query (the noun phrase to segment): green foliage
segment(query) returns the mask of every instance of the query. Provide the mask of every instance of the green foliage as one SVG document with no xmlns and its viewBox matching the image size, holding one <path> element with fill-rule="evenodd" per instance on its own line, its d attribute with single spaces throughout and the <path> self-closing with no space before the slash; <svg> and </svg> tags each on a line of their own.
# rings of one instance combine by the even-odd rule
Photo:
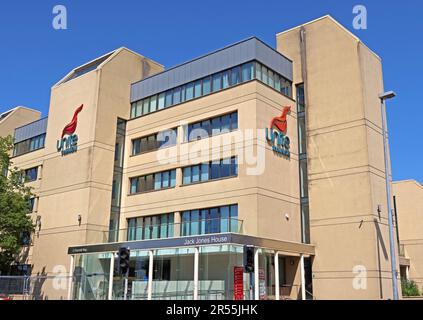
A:
<svg viewBox="0 0 423 320">
<path fill-rule="evenodd" d="M 403 296 L 408 296 L 406 297 L 415 296 L 420 296 L 420 292 L 418 287 L 416 283 L 413 281 L 412 281 L 405 279 L 401 279 L 401 284 L 402 292 Z"/>
<path fill-rule="evenodd" d="M 10 152 L 13 147 L 13 141 L 11 135 L 5 138 L 0 136 L 0 273 L 7 273 L 12 263 L 17 260 L 21 251 L 21 238 L 23 234 L 32 232 L 34 228 L 29 214 L 29 207 L 28 203 L 31 196 L 31 192 L 30 188 L 26 187 L 22 178 L 22 171 L 17 169 L 16 167 L 12 168 L 12 163 L 10 157 Z"/>
</svg>

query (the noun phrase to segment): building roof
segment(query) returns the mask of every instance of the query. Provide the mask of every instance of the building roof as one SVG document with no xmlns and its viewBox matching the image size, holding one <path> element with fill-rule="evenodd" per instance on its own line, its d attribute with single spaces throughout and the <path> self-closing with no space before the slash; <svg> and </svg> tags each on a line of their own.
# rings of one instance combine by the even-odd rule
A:
<svg viewBox="0 0 423 320">
<path fill-rule="evenodd" d="M 132 84 L 131 91 L 131 102 L 159 93 L 202 78 L 250 61 L 257 60 L 286 78 L 292 81 L 293 76 L 292 61 L 262 41 L 255 37 L 248 38 L 230 45 L 158 73 Z"/>
</svg>

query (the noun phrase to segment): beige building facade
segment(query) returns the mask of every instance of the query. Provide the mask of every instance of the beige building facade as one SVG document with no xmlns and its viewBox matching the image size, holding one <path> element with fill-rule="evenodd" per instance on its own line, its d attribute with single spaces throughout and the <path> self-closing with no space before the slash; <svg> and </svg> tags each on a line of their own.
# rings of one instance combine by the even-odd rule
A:
<svg viewBox="0 0 423 320">
<path fill-rule="evenodd" d="M 393 183 L 393 193 L 397 224 L 397 228 L 399 241 L 400 270 L 402 278 L 414 281 L 417 285 L 420 292 L 423 292 L 423 259 L 422 255 L 423 249 L 423 230 L 422 226 L 423 204 L 423 187 L 418 181 L 412 180 L 398 181 Z"/>
<path fill-rule="evenodd" d="M 239 42 L 169 69 L 124 47 L 75 69 L 52 88 L 49 115 L 15 131 L 14 164 L 30 173 L 35 195 L 31 210 L 36 228 L 25 264 L 32 266 L 32 275 L 53 276 L 60 272 L 69 277 L 69 282 L 59 289 L 47 284 L 40 288 L 46 298 L 85 299 L 391 299 L 392 295 L 383 145 L 379 94 L 384 91 L 381 59 L 329 15 L 276 35 L 276 50 L 254 37 Z M 116 256 L 121 247 L 131 250 L 126 282 Z"/>
</svg>

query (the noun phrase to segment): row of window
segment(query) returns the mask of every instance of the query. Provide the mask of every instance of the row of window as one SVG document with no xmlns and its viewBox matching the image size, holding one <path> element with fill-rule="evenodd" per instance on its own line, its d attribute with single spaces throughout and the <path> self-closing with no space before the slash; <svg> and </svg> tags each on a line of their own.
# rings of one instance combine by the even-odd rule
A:
<svg viewBox="0 0 423 320">
<path fill-rule="evenodd" d="M 167 171 L 136 177 L 130 179 L 131 186 L 130 193 L 132 194 L 149 191 L 156 190 L 171 188 L 175 187 L 176 183 L 176 169 L 172 169 L 174 170 Z"/>
<path fill-rule="evenodd" d="M 180 234 L 182 236 L 198 235 L 216 233 L 239 232 L 238 208 L 238 204 L 209 208 L 184 211 L 181 213 Z M 174 237 L 174 213 L 168 213 L 157 215 L 133 218 L 128 219 L 128 228 L 127 241 L 157 239 Z"/>
<path fill-rule="evenodd" d="M 173 212 L 168 214 L 164 214 L 152 216 L 141 217 L 128 219 L 128 228 L 127 239 L 128 241 L 153 239 L 166 238 L 173 237 L 174 227 L 174 216 Z"/>
<path fill-rule="evenodd" d="M 184 185 L 212 180 L 221 179 L 221 178 L 237 176 L 238 172 L 237 157 L 232 157 L 216 161 L 212 161 L 204 163 L 183 168 L 183 183 Z"/>
<path fill-rule="evenodd" d="M 185 141 L 192 141 L 216 135 L 233 131 L 238 129 L 238 111 L 204 120 L 194 123 L 188 125 L 188 137 Z"/>
<path fill-rule="evenodd" d="M 280 92 L 288 96 L 292 96 L 292 83 L 277 73 L 263 65 L 257 62 L 249 62 L 231 69 L 211 75 L 184 85 L 150 97 L 145 98 L 131 104 L 131 118 L 135 118 L 185 102 L 203 96 L 255 79 L 260 81 Z"/>
<path fill-rule="evenodd" d="M 140 154 L 146 152 L 153 151 L 165 146 L 171 146 L 176 145 L 177 139 L 177 128 L 171 129 L 139 138 L 132 140 L 132 155 Z"/>
<path fill-rule="evenodd" d="M 238 129 L 238 112 L 236 111 L 231 113 L 211 118 L 197 122 L 188 125 L 188 129 L 184 141 L 193 141 L 212 136 L 233 131 Z M 174 128 L 135 139 L 132 140 L 132 155 L 137 155 L 143 153 L 157 150 L 162 147 L 167 147 L 176 145 L 177 141 L 177 128 Z"/>
<path fill-rule="evenodd" d="M 40 135 L 23 141 L 15 144 L 14 146 L 13 155 L 14 157 L 22 155 L 29 152 L 44 148 L 45 144 L 45 134 Z"/>
<path fill-rule="evenodd" d="M 214 233 L 237 232 L 239 231 L 238 218 L 238 204 L 211 208 L 186 211 L 182 212 L 181 232 L 181 236 L 197 235 Z"/>
</svg>

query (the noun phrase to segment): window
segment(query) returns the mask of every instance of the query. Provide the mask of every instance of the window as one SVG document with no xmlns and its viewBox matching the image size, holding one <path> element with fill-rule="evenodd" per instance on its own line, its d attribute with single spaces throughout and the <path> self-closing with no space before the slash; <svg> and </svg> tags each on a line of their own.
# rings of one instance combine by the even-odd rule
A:
<svg viewBox="0 0 423 320">
<path fill-rule="evenodd" d="M 188 101 L 192 99 L 193 99 L 194 95 L 194 85 L 193 83 L 189 83 L 186 87 L 185 100 Z"/>
<path fill-rule="evenodd" d="M 211 91 L 211 79 L 212 78 L 208 77 L 204 79 L 203 80 L 203 95 L 206 95 L 210 93 Z"/>
<path fill-rule="evenodd" d="M 36 199 L 37 198 L 33 197 L 29 199 L 28 202 L 29 211 L 30 213 L 34 212 L 35 207 L 35 203 Z"/>
<path fill-rule="evenodd" d="M 299 113 L 305 111 L 305 99 L 304 88 L 304 84 L 299 84 L 301 85 L 297 85 L 296 89 L 297 107 Z"/>
<path fill-rule="evenodd" d="M 300 194 L 302 198 L 304 197 L 308 197 L 308 185 L 307 166 L 307 159 L 303 159 L 301 160 L 300 161 Z"/>
<path fill-rule="evenodd" d="M 127 219 L 128 226 L 127 241 L 142 240 L 154 239 L 165 238 L 173 237 L 174 223 L 174 213 L 165 214 L 150 216 L 133 218 Z"/>
<path fill-rule="evenodd" d="M 34 151 L 45 147 L 45 134 L 41 135 L 37 136 L 20 142 L 15 144 L 14 147 L 13 156 L 17 156 Z"/>
<path fill-rule="evenodd" d="M 165 99 L 165 108 L 170 107 L 172 104 L 172 98 L 173 92 L 174 91 L 170 90 L 166 92 Z"/>
<path fill-rule="evenodd" d="M 38 167 L 33 167 L 35 168 L 26 169 L 24 173 L 24 178 L 25 182 L 31 182 L 37 180 L 38 172 Z"/>
<path fill-rule="evenodd" d="M 181 101 L 181 89 L 180 87 L 173 90 L 173 104 L 179 104 Z"/>
<path fill-rule="evenodd" d="M 224 73 L 223 71 L 222 80 L 222 89 L 224 89 L 228 87 L 229 87 L 229 71 L 225 71 Z"/>
<path fill-rule="evenodd" d="M 218 91 L 222 89 L 222 74 L 220 73 L 213 75 L 213 85 L 212 89 L 214 93 L 215 92 Z"/>
<path fill-rule="evenodd" d="M 242 80 L 243 82 L 248 81 L 253 79 L 253 71 L 254 66 L 252 62 L 245 64 L 242 67 Z"/>
<path fill-rule="evenodd" d="M 158 133 L 143 137 L 132 140 L 132 155 L 137 155 L 141 153 L 153 151 L 158 149 L 162 147 L 167 147 L 176 145 L 177 137 L 177 128 L 163 131 Z"/>
<path fill-rule="evenodd" d="M 131 118 L 137 117 L 181 103 L 210 94 L 242 83 L 253 79 L 257 79 L 281 93 L 288 96 L 292 96 L 292 83 L 277 73 L 258 62 L 252 61 L 212 75 L 187 83 L 184 85 L 136 102 L 132 103 L 131 108 Z"/>
<path fill-rule="evenodd" d="M 167 171 L 136 177 L 130 179 L 130 194 L 140 193 L 155 190 L 159 190 L 168 188 L 172 188 L 176 186 L 176 169 Z"/>
<path fill-rule="evenodd" d="M 298 120 L 298 131 L 299 149 L 299 153 L 301 154 L 305 154 L 306 152 L 306 137 L 305 118 L 303 117 L 299 117 Z"/>
<path fill-rule="evenodd" d="M 237 111 L 231 113 L 209 119 L 204 120 L 200 122 L 193 123 L 188 125 L 188 141 L 193 141 L 222 133 L 225 133 L 239 129 L 238 128 L 238 120 Z"/>
<path fill-rule="evenodd" d="M 231 205 L 209 208 L 184 211 L 182 213 L 181 236 L 197 235 L 215 233 L 238 232 L 239 228 L 238 226 L 239 222 L 238 217 L 238 204 Z"/>
<path fill-rule="evenodd" d="M 240 83 L 241 83 L 241 67 L 238 66 L 238 67 L 233 68 L 231 71 L 231 85 L 236 85 Z"/>
<path fill-rule="evenodd" d="M 150 98 L 150 112 L 153 112 L 157 110 L 157 95 L 155 95 Z"/>
<path fill-rule="evenodd" d="M 165 105 L 165 93 L 161 93 L 160 95 L 159 93 L 158 100 L 158 109 L 160 110 L 164 109 Z"/>
<path fill-rule="evenodd" d="M 147 98 L 143 100 L 143 105 L 142 114 L 144 115 L 149 113 L 149 106 L 150 100 L 151 99 Z"/>
<path fill-rule="evenodd" d="M 208 162 L 197 165 L 190 166 L 183 168 L 183 184 L 185 185 L 219 179 L 224 178 L 237 176 L 238 172 L 238 168 L 236 156 L 235 157 L 227 158 L 210 162 Z"/>
<path fill-rule="evenodd" d="M 202 95 L 201 88 L 201 80 L 199 80 L 195 82 L 194 87 L 194 97 L 197 98 L 201 96 Z"/>
</svg>

